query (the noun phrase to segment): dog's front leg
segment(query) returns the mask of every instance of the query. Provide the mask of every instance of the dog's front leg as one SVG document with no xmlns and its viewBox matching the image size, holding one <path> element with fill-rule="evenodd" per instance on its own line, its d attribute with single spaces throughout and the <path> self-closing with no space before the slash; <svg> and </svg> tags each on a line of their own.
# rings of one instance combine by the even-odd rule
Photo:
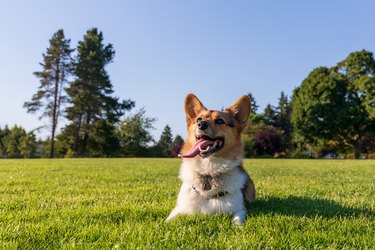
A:
<svg viewBox="0 0 375 250">
<path fill-rule="evenodd" d="M 175 207 L 167 218 L 166 221 L 170 221 L 172 220 L 180 214 L 181 214 L 181 213 L 178 208 L 179 207 Z"/>
<path fill-rule="evenodd" d="M 178 197 L 176 206 L 172 211 L 166 220 L 166 221 L 170 221 L 172 220 L 179 215 L 184 214 L 193 214 L 193 208 L 192 206 L 195 195 L 196 195 L 194 191 L 191 187 L 191 185 L 185 184 L 183 184 L 180 190 Z"/>
<path fill-rule="evenodd" d="M 243 224 L 244 222 L 244 221 L 246 214 L 246 210 L 244 209 L 238 211 L 233 213 L 233 220 L 232 220 L 234 224 L 239 225 Z"/>
</svg>

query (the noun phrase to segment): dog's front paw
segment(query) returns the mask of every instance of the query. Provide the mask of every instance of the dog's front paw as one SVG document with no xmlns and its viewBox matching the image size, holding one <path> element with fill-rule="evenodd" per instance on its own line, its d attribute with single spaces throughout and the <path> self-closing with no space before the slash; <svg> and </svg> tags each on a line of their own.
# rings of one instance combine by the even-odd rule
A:
<svg viewBox="0 0 375 250">
<path fill-rule="evenodd" d="M 242 225 L 244 222 L 245 217 L 246 213 L 246 211 L 245 210 L 241 210 L 237 212 L 236 211 L 233 215 L 233 219 L 232 220 L 233 224 L 238 225 Z"/>
<path fill-rule="evenodd" d="M 176 215 L 170 214 L 165 221 L 168 222 L 172 220 L 176 217 Z"/>
<path fill-rule="evenodd" d="M 177 217 L 180 213 L 178 209 L 176 208 L 174 208 L 168 217 L 167 216 L 166 222 L 170 221 Z"/>
</svg>

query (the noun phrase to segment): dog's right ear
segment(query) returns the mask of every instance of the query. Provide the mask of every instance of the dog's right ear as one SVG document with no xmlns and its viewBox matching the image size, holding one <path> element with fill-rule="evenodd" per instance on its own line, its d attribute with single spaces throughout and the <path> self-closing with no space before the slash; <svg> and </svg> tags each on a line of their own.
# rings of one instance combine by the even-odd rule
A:
<svg viewBox="0 0 375 250">
<path fill-rule="evenodd" d="M 190 123 L 195 121 L 195 119 L 200 112 L 204 110 L 207 110 L 197 97 L 193 94 L 188 94 L 185 99 L 185 104 L 186 120 L 189 126 L 190 124 Z"/>
</svg>

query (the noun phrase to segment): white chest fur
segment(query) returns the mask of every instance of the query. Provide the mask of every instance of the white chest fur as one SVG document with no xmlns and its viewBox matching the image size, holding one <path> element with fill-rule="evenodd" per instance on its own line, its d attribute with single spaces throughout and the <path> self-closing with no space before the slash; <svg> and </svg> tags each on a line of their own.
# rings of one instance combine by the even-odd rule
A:
<svg viewBox="0 0 375 250">
<path fill-rule="evenodd" d="M 167 220 L 170 220 L 179 214 L 204 214 L 227 213 L 232 213 L 236 220 L 236 215 L 240 214 L 237 219 L 239 223 L 243 222 L 245 210 L 241 188 L 243 188 L 247 180 L 247 176 L 238 167 L 242 162 L 242 157 L 235 160 L 230 160 L 212 157 L 203 159 L 202 158 L 184 159 L 181 167 L 179 176 L 182 181 L 182 185 L 179 194 L 176 207 L 169 216 Z M 215 184 L 209 189 L 205 189 L 202 180 L 202 176 L 211 176 Z M 216 195 L 220 192 L 226 192 L 223 196 Z"/>
</svg>

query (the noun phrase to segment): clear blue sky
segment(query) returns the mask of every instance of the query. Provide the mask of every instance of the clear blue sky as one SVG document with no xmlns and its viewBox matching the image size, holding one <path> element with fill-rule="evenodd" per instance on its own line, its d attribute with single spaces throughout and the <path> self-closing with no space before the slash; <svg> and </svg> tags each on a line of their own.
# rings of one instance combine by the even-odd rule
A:
<svg viewBox="0 0 375 250">
<path fill-rule="evenodd" d="M 319 66 L 332 66 L 354 51 L 365 49 L 375 52 L 375 1 L 333 1 L 251 1 L 203 0 L 167 1 L 163 0 L 103 1 L 82 0 L 48 1 L 27 1 L 7 0 L 0 3 L 1 14 L 0 19 L 0 126 L 18 124 L 30 130 L 46 123 L 38 120 L 36 115 L 28 114 L 21 106 L 36 92 L 39 82 L 31 73 L 41 69 L 39 63 L 53 33 L 62 27 L 74 48 L 89 28 L 96 27 L 103 32 L 106 43 L 112 43 L 116 51 L 115 61 L 107 67 L 117 96 L 124 99 L 130 98 L 136 101 L 136 110 L 144 106 L 148 116 L 157 117 L 153 134 L 157 140 L 166 123 L 171 126 L 174 134 L 186 135 L 183 101 L 187 93 L 195 93 L 208 108 L 220 109 L 229 105 L 240 96 L 252 92 L 262 110 L 269 103 L 275 105 L 282 89 L 290 97 L 294 88 L 299 85 L 312 69 Z"/>
</svg>

